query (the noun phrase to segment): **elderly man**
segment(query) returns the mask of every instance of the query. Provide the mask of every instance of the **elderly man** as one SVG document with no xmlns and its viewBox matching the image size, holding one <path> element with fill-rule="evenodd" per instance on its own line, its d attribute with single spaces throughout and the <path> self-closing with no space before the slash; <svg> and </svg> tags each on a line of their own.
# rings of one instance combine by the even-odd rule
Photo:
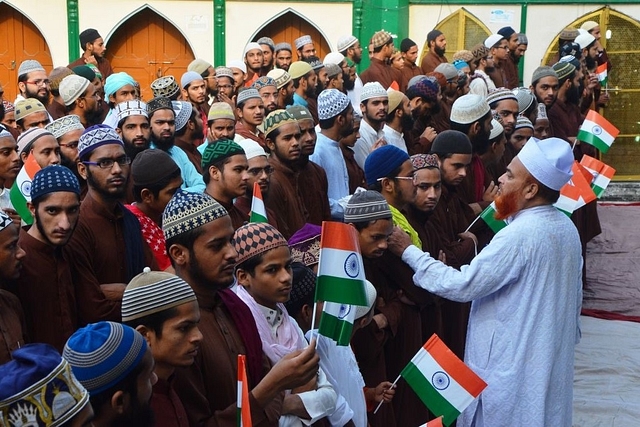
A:
<svg viewBox="0 0 640 427">
<path fill-rule="evenodd" d="M 580 336 L 579 319 L 582 298 L 581 283 L 582 260 L 579 235 L 569 218 L 553 206 L 559 196 L 559 190 L 569 181 L 574 160 L 570 145 L 559 139 L 551 138 L 540 141 L 531 139 L 509 165 L 505 174 L 500 177 L 500 189 L 496 202 L 499 219 L 510 218 L 509 225 L 498 233 L 470 264 L 459 271 L 446 266 L 418 248 L 411 246 L 409 237 L 397 228 L 390 238 L 389 248 L 415 270 L 414 280 L 416 285 L 444 297 L 460 301 L 472 301 L 465 362 L 490 385 L 457 420 L 460 426 L 519 425 L 539 426 L 571 425 L 574 353 L 574 348 Z"/>
</svg>

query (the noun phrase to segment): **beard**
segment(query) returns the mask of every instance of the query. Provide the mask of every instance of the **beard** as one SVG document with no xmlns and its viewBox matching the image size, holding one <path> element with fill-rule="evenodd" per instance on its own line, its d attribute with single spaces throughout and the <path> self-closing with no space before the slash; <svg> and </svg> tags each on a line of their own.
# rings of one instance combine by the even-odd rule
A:
<svg viewBox="0 0 640 427">
<path fill-rule="evenodd" d="M 495 72 L 496 68 L 493 66 L 486 66 L 484 71 L 485 71 L 486 74 L 489 74 Z"/>
<path fill-rule="evenodd" d="M 88 168 L 86 170 L 87 178 L 87 182 L 88 186 L 92 188 L 106 200 L 113 200 L 118 201 L 123 200 L 126 195 L 129 180 L 129 176 L 125 176 L 125 182 L 123 186 L 119 190 L 115 192 L 111 192 L 107 190 L 99 183 L 95 180 L 92 174 Z"/>
<path fill-rule="evenodd" d="M 585 64 L 587 69 L 590 70 L 594 70 L 597 66 L 597 62 L 595 58 L 592 58 L 588 55 L 586 55 L 585 60 Z"/>
<path fill-rule="evenodd" d="M 149 148 L 149 147 L 148 143 L 145 147 L 137 147 L 132 144 L 128 143 L 125 140 L 125 145 L 124 147 L 126 155 L 133 161 L 138 154 L 145 150 Z"/>
<path fill-rule="evenodd" d="M 437 55 L 442 57 L 443 56 L 445 55 L 446 49 L 447 48 L 441 48 L 437 46 L 434 46 L 434 50 Z"/>
<path fill-rule="evenodd" d="M 324 89 L 324 83 L 322 82 L 318 79 L 316 87 L 314 92 L 312 96 L 317 98 L 319 95 Z"/>
<path fill-rule="evenodd" d="M 494 201 L 496 206 L 496 212 L 494 216 L 498 220 L 504 220 L 512 216 L 519 211 L 518 204 L 518 190 L 506 194 L 502 194 L 496 197 Z"/>
<path fill-rule="evenodd" d="M 48 106 L 49 101 L 50 90 L 46 90 L 46 94 L 42 95 L 38 95 L 38 91 L 33 92 L 28 89 L 28 86 L 26 86 L 25 89 L 26 98 L 34 98 L 41 102 L 44 106 Z"/>
<path fill-rule="evenodd" d="M 152 131 L 152 140 L 156 146 L 158 148 L 166 152 L 174 146 L 175 136 L 173 133 L 170 137 L 164 138 L 157 135 L 155 135 Z"/>
<path fill-rule="evenodd" d="M 402 128 L 405 132 L 411 130 L 413 127 L 414 123 L 414 119 L 411 114 L 404 114 L 401 118 L 401 124 Z"/>
<path fill-rule="evenodd" d="M 572 84 L 572 85 L 567 92 L 566 96 L 567 102 L 574 105 L 578 105 L 578 104 L 580 100 L 580 96 L 581 92 L 579 87 L 577 87 Z"/>
<path fill-rule="evenodd" d="M 441 110 L 441 106 L 440 102 L 436 101 L 432 101 L 432 106 L 430 110 L 430 113 L 432 116 L 440 112 Z"/>
<path fill-rule="evenodd" d="M 130 410 L 128 414 L 122 414 L 114 419 L 111 425 L 121 427 L 151 427 L 155 425 L 155 420 L 154 413 L 151 407 L 150 403 L 140 404 L 136 396 L 132 396 L 131 401 L 132 402 Z"/>
<path fill-rule="evenodd" d="M 351 90 L 353 90 L 355 85 L 355 80 L 351 81 L 350 77 L 350 73 L 347 73 L 343 72 L 343 88 L 345 92 Z"/>
</svg>

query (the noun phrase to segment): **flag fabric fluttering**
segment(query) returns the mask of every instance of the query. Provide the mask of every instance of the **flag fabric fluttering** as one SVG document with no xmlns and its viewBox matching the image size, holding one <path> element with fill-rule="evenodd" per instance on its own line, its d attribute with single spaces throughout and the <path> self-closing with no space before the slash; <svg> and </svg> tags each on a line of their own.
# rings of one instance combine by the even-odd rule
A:
<svg viewBox="0 0 640 427">
<path fill-rule="evenodd" d="M 589 110 L 585 119 L 579 130 L 576 138 L 580 141 L 587 143 L 594 146 L 603 153 L 607 153 L 612 144 L 620 131 L 602 116 L 593 110 Z"/>
<path fill-rule="evenodd" d="M 591 186 L 591 178 L 587 179 L 585 175 L 591 176 L 588 171 L 575 160 L 572 169 L 573 175 L 569 182 L 562 187 L 560 191 L 560 197 L 554 206 L 569 216 L 576 210 L 590 202 L 596 200 L 596 196 Z"/>
<path fill-rule="evenodd" d="M 442 421 L 443 417 L 441 416 L 435 419 L 428 422 L 418 427 L 443 427 L 443 423 Z"/>
<path fill-rule="evenodd" d="M 264 223 L 268 222 L 266 210 L 263 197 L 258 182 L 254 182 L 250 216 L 249 222 L 254 223 Z"/>
<path fill-rule="evenodd" d="M 434 333 L 403 370 L 401 375 L 423 402 L 435 416 L 442 416 L 444 425 L 449 426 L 481 393 L 488 385 L 455 355 L 435 333 Z"/>
<path fill-rule="evenodd" d="M 350 342 L 351 336 L 353 329 L 353 324 L 355 320 L 355 307 L 351 305 L 332 302 L 325 302 L 319 326 L 318 333 L 335 341 L 340 346 L 348 346 Z"/>
<path fill-rule="evenodd" d="M 11 186 L 9 197 L 14 208 L 24 222 L 29 225 L 33 223 L 33 219 L 26 203 L 31 201 L 31 195 L 30 197 L 32 181 L 36 173 L 41 169 L 34 156 L 29 154 L 23 166 L 20 170 L 12 187 Z"/>
<path fill-rule="evenodd" d="M 251 413 L 249 399 L 248 382 L 246 370 L 246 356 L 238 354 L 238 370 L 237 393 L 237 427 L 252 427 Z"/>
<path fill-rule="evenodd" d="M 585 154 L 579 163 L 588 170 L 593 176 L 591 183 L 591 186 L 597 198 L 601 198 L 609 184 L 615 174 L 616 170 L 610 166 L 599 160 Z"/>
<path fill-rule="evenodd" d="M 601 87 L 605 87 L 607 85 L 608 81 L 608 70 L 607 63 L 603 63 L 596 68 L 596 73 Z"/>
<path fill-rule="evenodd" d="M 491 228 L 494 233 L 496 233 L 507 226 L 509 224 L 505 221 L 496 219 L 495 217 L 496 211 L 497 213 L 495 202 L 492 202 L 485 210 L 481 212 L 480 216 L 487 225 Z"/>
<path fill-rule="evenodd" d="M 336 222 L 324 221 L 322 225 L 318 273 L 315 301 L 335 302 L 335 303 L 367 306 L 364 268 L 360 250 L 357 230 L 352 225 Z"/>
</svg>

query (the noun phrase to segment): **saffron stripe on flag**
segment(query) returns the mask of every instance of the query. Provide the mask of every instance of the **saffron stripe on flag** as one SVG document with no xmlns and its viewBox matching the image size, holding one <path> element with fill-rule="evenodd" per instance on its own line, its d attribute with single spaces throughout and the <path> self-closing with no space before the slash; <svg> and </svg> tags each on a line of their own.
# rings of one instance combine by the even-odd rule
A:
<svg viewBox="0 0 640 427">
<path fill-rule="evenodd" d="M 258 181 L 254 182 L 251 208 L 249 222 L 254 223 L 264 223 L 268 222 L 267 214 L 262 195 Z"/>
<path fill-rule="evenodd" d="M 322 225 L 321 247 L 322 249 L 329 248 L 355 252 L 360 252 L 358 244 L 358 237 L 357 230 L 353 227 L 342 223 L 329 221 L 324 221 Z"/>
<path fill-rule="evenodd" d="M 605 131 L 615 139 L 619 135 L 619 130 L 605 118 L 594 110 L 589 110 L 585 119 L 594 123 L 603 128 L 604 132 Z"/>
</svg>

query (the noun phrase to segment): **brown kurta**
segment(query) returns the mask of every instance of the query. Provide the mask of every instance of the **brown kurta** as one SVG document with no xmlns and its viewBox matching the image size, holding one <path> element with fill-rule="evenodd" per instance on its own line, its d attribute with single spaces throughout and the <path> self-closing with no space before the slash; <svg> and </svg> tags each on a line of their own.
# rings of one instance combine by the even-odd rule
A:
<svg viewBox="0 0 640 427">
<path fill-rule="evenodd" d="M 270 184 L 269 192 L 269 196 L 266 202 L 267 207 L 273 210 L 276 216 L 279 226 L 279 230 L 287 240 L 306 223 L 308 215 L 298 184 L 298 173 L 283 163 L 275 156 L 270 156 L 269 162 L 274 169 Z"/>
<path fill-rule="evenodd" d="M 331 221 L 331 212 L 328 197 L 328 182 L 325 170 L 314 162 L 307 160 L 305 164 L 301 165 L 298 176 L 298 185 L 306 210 L 308 213 L 307 222 L 321 226 L 323 221 Z"/>
<path fill-rule="evenodd" d="M 420 68 L 422 69 L 422 74 L 427 74 L 434 71 L 437 66 L 442 63 L 447 63 L 448 61 L 446 57 L 437 55 L 437 54 L 430 50 L 422 59 Z"/>
<path fill-rule="evenodd" d="M 227 211 L 231 219 L 234 230 L 238 229 L 245 224 L 248 220 L 247 216 L 233 204 L 228 204 L 216 199 Z"/>
<path fill-rule="evenodd" d="M 175 137 L 175 145 L 182 149 L 186 154 L 191 163 L 194 165 L 198 173 L 202 174 L 202 154 L 198 151 L 197 146 L 190 142 L 186 141 L 179 137 Z"/>
<path fill-rule="evenodd" d="M 504 69 L 501 64 L 496 63 L 495 68 L 491 73 L 487 72 L 487 74 L 495 84 L 496 88 L 506 87 L 505 86 L 507 80 Z"/>
<path fill-rule="evenodd" d="M 63 252 L 62 247 L 55 247 L 40 241 L 27 233 L 28 226 L 20 230 L 19 245 L 25 250 L 26 254 L 22 261 L 23 267 L 19 278 L 16 282 L 16 291 L 24 311 L 28 335 L 32 342 L 45 343 L 54 346 L 61 353 L 67 340 L 78 327 L 75 291 L 70 266 Z"/>
<path fill-rule="evenodd" d="M 405 88 L 400 87 L 403 80 L 400 71 L 375 58 L 371 58 L 370 66 L 363 73 L 359 74 L 363 84 L 370 82 L 379 82 L 387 90 L 395 80 L 403 93 Z"/>
<path fill-rule="evenodd" d="M 25 328 L 24 318 L 20 302 L 16 296 L 7 291 L 0 289 L 0 365 L 12 360 L 11 353 L 25 344 L 25 338 L 24 334 Z"/>
<path fill-rule="evenodd" d="M 405 88 L 408 84 L 409 80 L 413 77 L 423 74 L 422 69 L 418 66 L 416 64 L 412 64 L 406 61 L 405 60 L 404 67 L 400 70 L 402 75 L 404 86 Z"/>
<path fill-rule="evenodd" d="M 114 72 L 109 61 L 105 58 L 97 58 L 97 67 L 101 74 L 102 74 L 102 78 L 103 82 Z M 83 56 L 82 56 L 76 60 L 68 65 L 67 67 L 71 69 L 77 66 L 87 65 Z"/>
<path fill-rule="evenodd" d="M 264 149 L 266 146 L 264 136 L 259 130 L 257 135 L 253 133 L 244 125 L 243 125 L 241 121 L 237 121 L 235 127 L 236 135 L 239 135 L 246 139 L 250 139 L 260 144 Z"/>
<path fill-rule="evenodd" d="M 58 102 L 53 98 L 46 107 L 47 111 L 53 120 L 56 120 L 67 115 L 66 107 Z"/>
<path fill-rule="evenodd" d="M 191 427 L 235 426 L 237 414 L 237 354 L 247 354 L 243 339 L 228 309 L 216 292 L 212 291 L 205 294 L 194 288 L 198 300 L 201 316 L 198 326 L 204 337 L 194 363 L 191 367 L 178 369 L 175 375 L 174 387 L 185 408 Z M 282 393 L 265 407 L 261 407 L 250 392 L 249 396 L 253 426 L 277 426 L 283 399 Z M 256 386 L 258 381 L 248 373 L 250 391 Z M 268 372 L 269 366 L 268 359 L 263 355 L 264 372 Z M 248 317 L 251 315 L 247 307 Z"/>
<path fill-rule="evenodd" d="M 433 118 L 430 116 L 422 116 L 414 121 L 414 125 L 412 131 L 411 130 L 413 144 L 407 144 L 408 151 L 410 155 L 424 153 L 429 153 L 431 148 L 432 143 L 425 138 L 421 136 L 427 127 L 433 127 Z"/>
<path fill-rule="evenodd" d="M 505 81 L 505 88 L 511 89 L 519 87 L 519 76 L 518 65 L 515 59 L 511 53 L 508 53 L 506 60 L 502 64 L 506 80 Z"/>
<path fill-rule="evenodd" d="M 189 427 L 188 418 L 184 406 L 173 388 L 173 377 L 166 381 L 159 378 L 153 386 L 153 392 L 150 404 L 153 410 L 155 423 L 153 427 Z"/>
<path fill-rule="evenodd" d="M 247 197 L 240 197 L 235 200 L 234 205 L 236 209 L 240 211 L 244 216 L 246 221 L 248 222 L 250 217 L 251 207 L 252 200 Z M 276 218 L 275 213 L 270 208 L 266 207 L 267 218 L 269 224 L 278 229 L 278 222 Z"/>
<path fill-rule="evenodd" d="M 364 172 L 360 167 L 355 160 L 355 156 L 353 150 L 349 147 L 340 144 L 340 148 L 344 158 L 347 171 L 349 179 L 349 193 L 352 194 L 354 193 L 357 187 L 367 188 L 365 178 Z"/>
<path fill-rule="evenodd" d="M 431 121 L 431 125 L 437 133 L 440 133 L 451 129 L 450 115 L 453 102 L 444 97 L 440 103 L 440 111 L 432 116 Z"/>
<path fill-rule="evenodd" d="M 108 211 L 101 205 L 88 193 L 81 204 L 78 224 L 71 239 L 64 249 L 65 255 L 70 262 L 72 269 L 76 293 L 79 326 L 104 320 L 121 321 L 121 301 L 108 300 L 100 288 L 100 284 L 119 283 L 128 284 L 126 252 L 124 233 L 123 206 L 118 205 L 114 211 Z M 145 264 L 153 270 L 159 270 L 154 255 L 143 239 Z"/>
</svg>

